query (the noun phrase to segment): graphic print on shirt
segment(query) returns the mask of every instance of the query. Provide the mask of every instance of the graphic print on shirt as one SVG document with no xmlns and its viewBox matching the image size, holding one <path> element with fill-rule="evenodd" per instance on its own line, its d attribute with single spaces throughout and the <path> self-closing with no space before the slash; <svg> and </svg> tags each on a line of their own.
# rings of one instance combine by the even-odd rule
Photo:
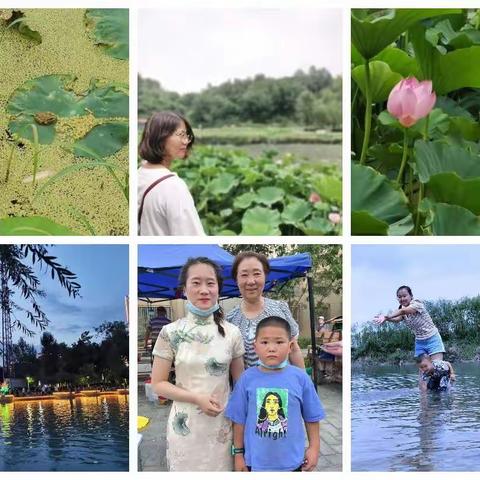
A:
<svg viewBox="0 0 480 480">
<path fill-rule="evenodd" d="M 256 388 L 256 395 L 257 418 L 255 434 L 259 436 L 275 440 L 287 437 L 288 411 L 288 390 L 276 388 Z"/>
</svg>

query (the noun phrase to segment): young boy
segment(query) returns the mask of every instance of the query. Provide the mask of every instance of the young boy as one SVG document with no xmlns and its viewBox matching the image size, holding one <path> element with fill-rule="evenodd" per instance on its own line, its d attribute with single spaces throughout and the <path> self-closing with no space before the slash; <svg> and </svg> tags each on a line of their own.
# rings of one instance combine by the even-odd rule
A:
<svg viewBox="0 0 480 480">
<path fill-rule="evenodd" d="M 320 447 L 319 422 L 325 415 L 312 381 L 303 370 L 288 364 L 288 356 L 292 345 L 290 324 L 282 318 L 272 316 L 261 320 L 257 326 L 254 347 L 259 359 L 258 366 L 247 369 L 237 382 L 225 412 L 226 417 L 233 421 L 233 440 L 232 453 L 234 457 L 235 471 L 312 471 L 317 464 Z M 304 422 L 309 442 L 309 446 L 305 452 Z"/>
<path fill-rule="evenodd" d="M 417 357 L 416 361 L 419 368 L 422 373 L 419 382 L 419 386 L 422 391 L 430 390 L 439 391 L 447 390 L 450 386 L 452 381 L 455 381 L 455 376 L 453 368 L 449 362 L 441 360 L 432 360 L 428 354 L 424 353 Z"/>
</svg>

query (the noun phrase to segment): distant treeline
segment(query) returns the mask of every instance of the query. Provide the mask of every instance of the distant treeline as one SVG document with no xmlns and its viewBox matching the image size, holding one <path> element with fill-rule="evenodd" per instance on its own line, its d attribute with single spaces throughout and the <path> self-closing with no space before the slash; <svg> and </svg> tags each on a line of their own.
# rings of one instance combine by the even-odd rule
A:
<svg viewBox="0 0 480 480">
<path fill-rule="evenodd" d="M 457 301 L 444 300 L 430 301 L 425 301 L 425 305 L 440 333 L 445 344 L 449 360 L 480 358 L 480 296 L 471 298 L 463 298 Z M 381 326 L 367 324 L 361 328 L 353 329 L 352 334 L 352 359 L 357 360 L 368 358 L 386 361 L 409 359 L 413 359 L 414 335 L 412 331 L 401 322 L 397 324 L 387 322 Z"/>
<path fill-rule="evenodd" d="M 188 93 L 183 95 L 163 89 L 159 81 L 138 77 L 138 100 L 139 118 L 147 118 L 153 111 L 170 110 L 182 112 L 195 127 L 215 127 L 235 124 L 273 124 L 288 125 L 299 124 L 306 127 L 341 130 L 342 108 L 341 96 L 342 92 L 341 77 L 334 77 L 324 68 L 312 67 L 306 72 L 299 70 L 292 76 L 275 79 L 259 74 L 253 78 L 229 81 L 217 86 L 210 86 L 198 93 Z"/>
<path fill-rule="evenodd" d="M 99 343 L 92 340 L 94 336 L 88 331 L 83 332 L 77 342 L 69 346 L 64 343 L 59 343 L 50 332 L 43 332 L 41 339 L 41 350 L 38 356 L 34 345 L 28 344 L 22 337 L 14 346 L 14 366 L 15 378 L 32 378 L 35 386 L 39 380 L 43 384 L 57 384 L 82 386 L 99 384 L 117 386 L 126 384 L 128 380 L 128 334 L 124 322 L 107 322 L 95 329 L 95 336 L 101 338 Z"/>
</svg>

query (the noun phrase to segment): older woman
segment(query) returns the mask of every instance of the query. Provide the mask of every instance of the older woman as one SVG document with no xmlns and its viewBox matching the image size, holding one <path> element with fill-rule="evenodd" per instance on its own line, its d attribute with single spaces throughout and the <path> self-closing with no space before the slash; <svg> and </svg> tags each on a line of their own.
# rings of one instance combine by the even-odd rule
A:
<svg viewBox="0 0 480 480">
<path fill-rule="evenodd" d="M 269 262 L 265 255 L 250 251 L 239 253 L 235 258 L 232 268 L 232 276 L 235 280 L 242 296 L 242 302 L 226 315 L 226 320 L 239 327 L 245 346 L 245 367 L 255 366 L 258 360 L 253 345 L 256 327 L 259 321 L 269 316 L 277 316 L 283 318 L 289 322 L 294 341 L 289 356 L 290 363 L 301 368 L 305 368 L 303 356 L 296 340 L 299 333 L 299 328 L 290 311 L 287 302 L 270 299 L 263 296 L 266 278 L 270 270 Z"/>
<path fill-rule="evenodd" d="M 187 157 L 194 142 L 194 136 L 191 126 L 185 118 L 177 113 L 165 111 L 154 113 L 146 123 L 139 149 L 139 155 L 144 160 L 138 170 L 138 217 L 139 235 L 205 235 L 202 225 L 195 207 L 193 199 L 185 182 L 169 169 L 174 159 L 183 159 Z"/>
<path fill-rule="evenodd" d="M 238 328 L 231 324 L 224 322 L 222 308 L 217 304 L 222 285 L 221 268 L 207 257 L 190 258 L 184 266 L 180 275 L 179 286 L 183 288 L 188 301 L 186 306 L 188 311 L 186 318 L 180 319 L 162 328 L 153 350 L 154 360 L 152 375 L 152 386 L 156 393 L 174 401 L 167 424 L 167 463 L 170 471 L 232 471 L 234 459 L 231 455 L 232 435 L 232 424 L 222 413 L 230 394 L 229 374 L 236 382 L 243 370 L 244 345 Z M 168 382 L 171 365 L 175 364 L 176 384 Z"/>
</svg>

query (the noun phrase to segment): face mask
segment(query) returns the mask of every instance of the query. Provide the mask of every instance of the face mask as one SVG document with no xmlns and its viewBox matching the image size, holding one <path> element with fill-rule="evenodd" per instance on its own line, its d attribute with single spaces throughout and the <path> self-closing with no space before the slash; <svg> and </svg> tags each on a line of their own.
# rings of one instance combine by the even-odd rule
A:
<svg viewBox="0 0 480 480">
<path fill-rule="evenodd" d="M 208 309 L 201 309 L 192 304 L 189 300 L 186 305 L 188 311 L 198 316 L 203 317 L 208 317 L 215 312 L 220 308 L 218 302 L 216 302 L 213 306 Z"/>
<path fill-rule="evenodd" d="M 265 364 L 259 359 L 258 361 L 258 365 L 264 368 L 271 370 L 275 370 L 285 368 L 288 364 L 288 359 L 286 359 L 282 362 L 279 364 L 274 366 L 270 366 Z"/>
</svg>

